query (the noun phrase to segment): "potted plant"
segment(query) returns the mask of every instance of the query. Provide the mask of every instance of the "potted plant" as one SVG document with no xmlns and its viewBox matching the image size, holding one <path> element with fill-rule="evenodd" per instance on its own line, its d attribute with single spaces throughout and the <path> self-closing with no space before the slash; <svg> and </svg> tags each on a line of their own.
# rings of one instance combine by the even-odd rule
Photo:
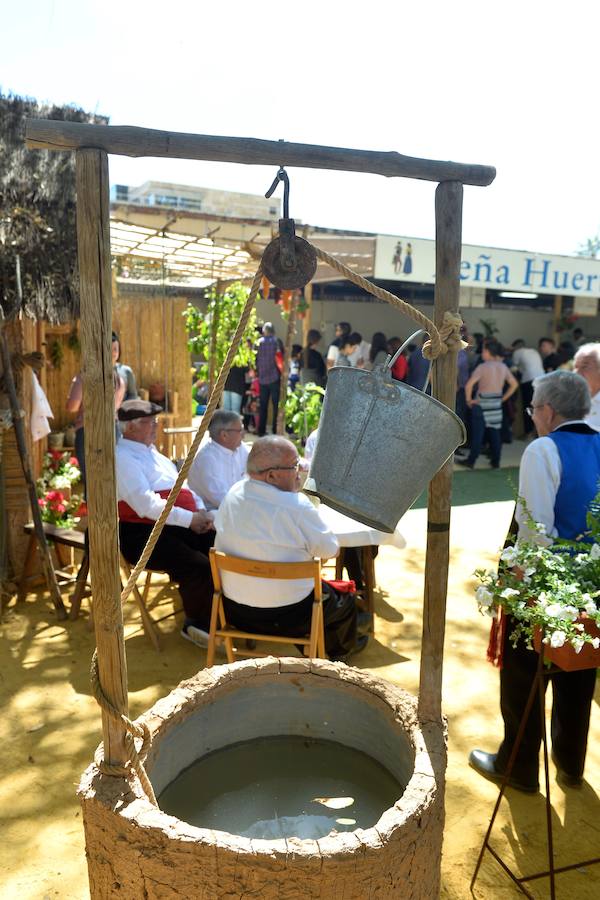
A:
<svg viewBox="0 0 600 900">
<path fill-rule="evenodd" d="M 318 427 L 322 409 L 323 397 L 326 390 L 313 383 L 309 383 L 303 386 L 298 384 L 293 390 L 288 387 L 285 408 L 285 419 L 287 430 L 296 435 L 301 445 L 306 444 L 306 438 Z"/>
<path fill-rule="evenodd" d="M 57 450 L 52 450 L 45 454 L 41 476 L 37 482 L 37 495 L 43 521 L 65 528 L 71 528 L 75 523 L 75 519 L 82 507 L 82 497 L 72 493 L 72 488 L 80 479 L 80 471 L 77 459 L 68 452 Z"/>
<path fill-rule="evenodd" d="M 513 620 L 510 639 L 514 646 L 522 638 L 531 649 L 543 650 L 545 660 L 567 670 L 600 667 L 600 610 L 598 606 L 600 595 L 600 495 L 597 496 L 587 517 L 588 531 L 576 541 L 550 540 L 543 526 L 529 518 L 528 525 L 529 539 L 520 540 L 502 551 L 497 572 L 480 569 L 475 573 L 479 581 L 475 596 L 481 613 L 494 617 L 500 609 Z"/>
</svg>

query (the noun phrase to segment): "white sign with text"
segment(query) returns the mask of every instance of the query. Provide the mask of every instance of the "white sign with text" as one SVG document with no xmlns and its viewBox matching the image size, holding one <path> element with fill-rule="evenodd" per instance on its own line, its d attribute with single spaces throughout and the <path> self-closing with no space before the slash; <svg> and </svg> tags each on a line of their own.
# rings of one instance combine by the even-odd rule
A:
<svg viewBox="0 0 600 900">
<path fill-rule="evenodd" d="M 461 285 L 477 288 L 487 288 L 502 291 L 587 297 L 600 297 L 600 260 L 583 257 L 572 257 L 467 245 L 463 245 L 460 273 Z M 435 242 L 431 240 L 383 235 L 378 235 L 376 241 L 374 279 L 392 280 L 430 284 L 435 283 Z"/>
</svg>

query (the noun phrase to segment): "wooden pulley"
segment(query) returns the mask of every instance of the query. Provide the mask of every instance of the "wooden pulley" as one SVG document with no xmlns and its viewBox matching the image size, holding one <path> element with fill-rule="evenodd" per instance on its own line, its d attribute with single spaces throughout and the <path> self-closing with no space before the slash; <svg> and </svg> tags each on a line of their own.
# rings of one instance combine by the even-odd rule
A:
<svg viewBox="0 0 600 900">
<path fill-rule="evenodd" d="M 271 283 L 284 290 L 291 290 L 304 287 L 313 277 L 316 271 L 317 261 L 316 253 L 311 244 L 293 233 L 293 220 L 280 220 L 280 236 L 274 239 L 267 245 L 262 258 L 262 267 L 265 274 Z M 291 234 L 282 231 L 282 224 L 288 221 L 292 223 Z"/>
<path fill-rule="evenodd" d="M 295 221 L 289 215 L 289 178 L 284 168 L 280 167 L 274 180 L 264 197 L 270 198 L 281 180 L 284 186 L 283 217 L 279 219 L 279 237 L 275 238 L 267 245 L 262 258 L 262 266 L 264 273 L 271 283 L 282 290 L 292 290 L 304 287 L 314 276 L 317 263 L 316 251 L 307 241 L 295 235 Z"/>
</svg>

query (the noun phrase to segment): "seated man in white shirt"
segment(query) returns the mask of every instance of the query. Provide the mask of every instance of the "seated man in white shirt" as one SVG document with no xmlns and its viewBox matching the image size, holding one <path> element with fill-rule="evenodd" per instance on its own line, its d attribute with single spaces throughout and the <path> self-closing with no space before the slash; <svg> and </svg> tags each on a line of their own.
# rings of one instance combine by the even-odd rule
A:
<svg viewBox="0 0 600 900">
<path fill-rule="evenodd" d="M 137 563 L 154 525 L 165 506 L 167 496 L 177 477 L 176 466 L 156 449 L 157 415 L 162 409 L 151 402 L 137 399 L 123 402 L 117 415 L 123 426 L 123 436 L 116 448 L 116 469 L 118 500 L 120 547 L 124 557 L 132 565 Z M 211 514 L 207 512 L 201 499 L 189 489 L 183 487 L 147 563 L 147 567 L 166 571 L 178 583 L 186 618 L 181 636 L 203 646 L 207 645 L 213 587 L 208 554 L 214 540 L 214 527 Z"/>
<path fill-rule="evenodd" d="M 193 462 L 188 475 L 188 483 L 191 489 L 202 498 L 208 511 L 219 507 L 228 490 L 246 475 L 246 465 L 249 449 L 242 443 L 244 432 L 242 417 L 238 413 L 219 409 L 214 413 L 208 429 L 210 439 L 201 446 Z"/>
<path fill-rule="evenodd" d="M 247 465 L 249 478 L 239 482 L 231 488 L 215 515 L 216 549 L 247 559 L 277 562 L 294 562 L 336 556 L 339 548 L 337 540 L 306 496 L 300 493 L 299 460 L 296 449 L 290 441 L 278 436 L 266 436 L 256 441 L 251 448 Z M 286 581 L 256 578 L 233 573 L 223 573 L 224 606 L 227 620 L 241 629 L 267 634 L 302 635 L 309 631 L 313 602 L 313 582 L 309 579 Z M 357 638 L 357 614 L 353 595 L 338 595 L 324 583 L 323 600 L 326 651 L 332 659 L 341 659 L 364 648 L 368 639 L 366 635 Z"/>
<path fill-rule="evenodd" d="M 581 346 L 577 351 L 574 358 L 574 371 L 583 377 L 588 385 L 591 397 L 591 409 L 584 421 L 600 432 L 600 343 L 588 343 Z"/>
</svg>

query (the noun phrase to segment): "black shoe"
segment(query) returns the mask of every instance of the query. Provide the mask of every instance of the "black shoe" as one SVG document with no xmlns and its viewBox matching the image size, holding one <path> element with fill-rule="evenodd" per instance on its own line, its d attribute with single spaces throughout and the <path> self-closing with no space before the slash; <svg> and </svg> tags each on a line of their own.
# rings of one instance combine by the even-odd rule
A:
<svg viewBox="0 0 600 900">
<path fill-rule="evenodd" d="M 332 657 L 332 661 L 347 663 L 349 659 L 364 650 L 367 645 L 369 637 L 366 633 L 362 635 L 358 635 L 356 641 L 355 645 L 349 652 L 342 656 L 336 657 Z"/>
<path fill-rule="evenodd" d="M 476 749 L 471 752 L 469 756 L 469 765 L 485 778 L 500 785 L 504 779 L 503 773 L 497 769 L 496 764 L 497 754 L 492 754 Z M 507 779 L 507 785 L 521 791 L 527 793 L 537 793 L 540 785 L 536 782 L 522 782 L 512 776 Z"/>
<path fill-rule="evenodd" d="M 583 775 L 573 775 L 568 773 L 561 767 L 553 748 L 550 755 L 557 770 L 557 782 L 565 786 L 576 788 L 580 788 L 583 783 Z"/>
<path fill-rule="evenodd" d="M 474 463 L 470 462 L 468 459 L 455 459 L 454 461 L 456 465 L 462 466 L 470 469 L 474 469 Z"/>
<path fill-rule="evenodd" d="M 490 462 L 490 468 L 495 469 L 500 469 L 500 465 L 501 464 L 497 463 Z"/>
</svg>

